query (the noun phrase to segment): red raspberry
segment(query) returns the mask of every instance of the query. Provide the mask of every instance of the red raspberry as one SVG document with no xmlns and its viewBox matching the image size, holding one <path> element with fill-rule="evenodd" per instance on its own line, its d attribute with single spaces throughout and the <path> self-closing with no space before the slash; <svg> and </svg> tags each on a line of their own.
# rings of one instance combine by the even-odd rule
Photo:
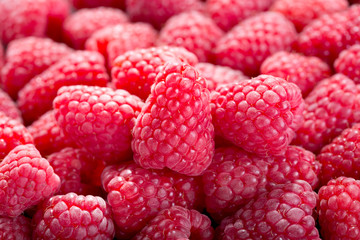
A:
<svg viewBox="0 0 360 240">
<path fill-rule="evenodd" d="M 187 12 L 176 15 L 170 18 L 162 29 L 159 36 L 157 43 L 159 45 L 169 45 L 183 47 L 192 52 L 199 58 L 199 60 L 204 62 L 212 60 L 212 51 L 215 46 L 218 39 L 222 37 L 223 33 L 221 29 L 214 23 L 212 19 L 199 12 L 195 11 L 190 11 L 192 12 Z"/>
<path fill-rule="evenodd" d="M 42 72 L 63 57 L 73 51 L 64 44 L 57 43 L 49 39 L 32 37 L 22 39 L 16 40 L 10 43 L 7 49 L 6 57 L 7 61 L 1 72 L 1 84 L 3 89 L 14 99 L 16 99 L 18 91 L 31 79 Z"/>
<path fill-rule="evenodd" d="M 328 65 L 317 57 L 310 57 L 304 56 L 300 54 L 283 51 L 276 53 L 265 60 L 261 66 L 261 74 L 266 74 L 285 79 L 290 82 L 295 83 L 301 89 L 303 96 L 306 96 L 313 88 L 317 83 L 325 78 L 330 77 L 331 71 Z"/>
<path fill-rule="evenodd" d="M 185 0 L 181 1 L 181 3 L 176 0 L 156 0 L 152 1 L 144 0 L 126 0 L 127 11 L 132 21 L 146 22 L 150 23 L 157 28 L 160 29 L 170 17 L 174 16 L 186 11 L 193 10 L 199 10 L 201 7 L 201 2 L 198 0 Z"/>
<path fill-rule="evenodd" d="M 40 154 L 32 144 L 16 146 L 4 159 L 0 164 L 0 216 L 4 216 L 15 217 L 20 215 L 25 210 L 32 206 L 36 205 L 41 201 L 53 195 L 60 187 L 60 177 L 54 173 L 53 169 L 46 159 L 42 158 Z"/>
<path fill-rule="evenodd" d="M 297 129 L 302 125 L 302 114 L 304 103 L 302 98 L 300 89 L 294 84 L 288 82 L 283 79 L 267 75 L 261 75 L 253 79 L 221 86 L 212 95 L 212 107 L 213 121 L 215 128 L 219 135 L 236 145 L 250 152 L 256 153 L 262 156 L 275 155 L 282 155 L 293 138 Z"/>
<path fill-rule="evenodd" d="M 320 240 L 319 234 L 315 225 L 315 221 L 312 215 L 317 201 L 317 197 L 316 193 L 312 191 L 311 187 L 308 183 L 300 180 L 294 182 L 276 186 L 270 192 L 264 193 L 256 197 L 245 206 L 236 212 L 234 216 L 223 220 L 219 228 L 217 229 L 218 239 L 222 240 L 239 239 L 263 239 L 272 240 L 279 239 L 296 240 L 300 239 L 315 240 Z"/>
<path fill-rule="evenodd" d="M 0 74 L 1 72 L 1 70 L 5 63 L 4 48 L 2 44 L 0 42 Z M 1 79 L 1 75 L 0 76 L 0 81 Z"/>
<path fill-rule="evenodd" d="M 94 8 L 103 6 L 108 7 L 118 8 L 125 9 L 125 0 L 70 0 L 70 1 L 74 8 L 78 9 L 85 8 Z"/>
<path fill-rule="evenodd" d="M 281 13 L 293 23 L 298 31 L 301 32 L 303 28 L 315 19 L 316 19 L 323 15 L 343 11 L 347 9 L 349 5 L 348 0 L 334 0 L 330 1 L 318 0 L 276 0 L 272 6 L 270 10 L 275 11 Z"/>
<path fill-rule="evenodd" d="M 102 178 L 103 188 L 108 192 L 107 199 L 112 208 L 114 220 L 117 227 L 117 233 L 116 235 L 118 239 L 129 239 L 147 225 L 148 222 L 162 210 L 170 207 L 176 205 L 192 209 L 202 210 L 203 204 L 203 196 L 201 180 L 200 178 L 184 176 L 173 172 L 169 170 L 150 170 L 144 169 L 132 162 L 129 162 L 114 166 L 109 166 L 103 171 Z"/>
<path fill-rule="evenodd" d="M 10 118 L 14 119 L 22 123 L 21 113 L 19 109 L 18 109 L 16 105 L 7 93 L 0 89 L 0 111 L 2 112 Z"/>
<path fill-rule="evenodd" d="M 128 159 L 131 155 L 131 132 L 136 118 L 141 110 L 143 103 L 140 99 L 124 90 L 113 90 L 109 88 L 105 88 L 90 86 L 77 86 L 62 87 L 58 92 L 58 94 L 54 101 L 55 117 L 60 127 L 64 132 L 65 136 L 70 138 L 79 145 L 106 163 L 123 161 Z"/>
<path fill-rule="evenodd" d="M 297 34 L 293 24 L 282 15 L 274 12 L 267 12 L 265 13 L 261 13 L 242 22 L 237 25 L 222 38 L 217 43 L 215 50 L 216 58 L 216 62 L 221 65 L 225 65 L 240 70 L 249 76 L 255 76 L 259 73 L 261 64 L 266 58 L 279 51 L 290 51 L 293 43 L 297 39 Z"/>
<path fill-rule="evenodd" d="M 111 216 L 111 212 L 109 207 L 101 197 L 97 197 L 90 195 L 85 196 L 72 193 L 67 193 L 69 194 L 55 196 L 46 201 L 38 210 L 32 221 L 34 227 L 33 232 L 33 239 L 57 239 L 61 240 L 70 239 L 97 239 L 112 240 L 114 236 L 114 225 Z"/>
<path fill-rule="evenodd" d="M 214 130 L 211 120 L 210 97 L 209 91 L 206 87 L 205 79 L 199 76 L 198 72 L 192 66 L 185 64 L 168 63 L 164 68 L 157 76 L 150 95 L 136 121 L 133 134 L 132 148 L 134 152 L 134 161 L 145 168 L 163 169 L 165 167 L 169 168 L 177 172 L 188 175 L 201 175 L 211 163 L 214 151 Z"/>
<path fill-rule="evenodd" d="M 141 230 L 133 239 L 138 240 L 146 239 L 150 240 L 173 239 L 188 239 L 209 240 L 214 239 L 214 231 L 211 225 L 211 221 L 207 216 L 202 214 L 195 210 L 189 210 L 179 206 L 175 206 L 168 209 L 161 211 L 155 218 L 150 221 L 148 225 Z"/>
<path fill-rule="evenodd" d="M 102 7 L 97 8 L 89 9 L 82 9 L 74 13 L 68 17 L 65 21 L 63 25 L 63 34 L 65 42 L 71 46 L 77 49 L 84 49 L 85 42 L 93 33 L 102 28 L 112 25 L 129 22 L 125 13 L 118 9 Z"/>
<path fill-rule="evenodd" d="M 340 177 L 327 183 L 327 185 L 320 188 L 319 193 L 319 205 L 318 210 L 321 233 L 324 240 L 346 239 L 353 240 L 359 239 L 360 235 L 359 226 L 360 218 L 357 209 L 360 208 L 360 181 L 350 178 Z"/>
<path fill-rule="evenodd" d="M 192 53 L 183 48 L 165 46 L 163 47 L 140 49 L 126 52 L 126 53 L 117 57 L 113 63 L 112 72 L 112 82 L 115 88 L 120 89 L 124 89 L 138 96 L 143 99 L 145 99 L 149 96 L 151 87 L 155 81 L 156 75 L 162 70 L 165 63 L 170 62 L 182 62 L 190 64 L 196 64 L 198 60 L 196 56 Z"/>
<path fill-rule="evenodd" d="M 293 144 L 303 146 L 304 148 L 316 153 L 325 145 L 338 135 L 352 124 L 360 121 L 360 106 L 359 91 L 353 81 L 341 74 L 337 74 L 320 82 L 307 97 L 305 100 L 305 109 L 303 113 L 305 122 L 297 132 Z"/>
<path fill-rule="evenodd" d="M 359 45 L 354 45 L 346 50 L 342 51 L 339 56 L 336 60 L 334 64 L 334 66 L 337 72 L 345 75 L 357 83 L 359 83 L 360 81 L 360 45 L 358 44 Z"/>
<path fill-rule="evenodd" d="M 71 11 L 71 7 L 69 1 L 67 0 L 47 0 L 49 6 L 48 19 L 47 30 L 46 34 L 51 38 L 57 41 L 62 41 L 62 31 L 61 31 L 63 23 L 68 16 L 69 16 Z"/>
<path fill-rule="evenodd" d="M 209 91 L 210 90 L 214 90 L 220 85 L 236 82 L 238 82 L 249 79 L 240 71 L 228 67 L 216 65 L 209 63 L 199 63 L 195 66 L 198 71 L 199 71 L 200 75 L 206 79 Z"/>
<path fill-rule="evenodd" d="M 18 94 L 19 97 L 17 102 L 25 121 L 26 122 L 30 123 L 39 118 L 43 114 L 52 109 L 52 103 L 58 91 L 62 86 L 79 85 L 85 85 L 106 86 L 109 79 L 104 63 L 105 64 L 103 57 L 99 53 L 86 51 L 77 51 L 63 58 L 39 75 L 30 80 Z"/>
<path fill-rule="evenodd" d="M 268 9 L 271 5 L 274 0 L 254 0 L 250 1 L 246 0 L 210 0 L 206 2 L 207 10 L 211 17 L 219 27 L 225 31 L 228 31 L 234 26 L 245 19 L 260 12 Z"/>
<path fill-rule="evenodd" d="M 30 219 L 27 218 L 21 215 L 19 216 L 14 218 L 4 217 L 0 217 L 0 239 L 7 240 L 14 240 L 18 239 L 25 240 L 30 240 L 31 238 L 31 233 L 32 231 L 30 223 Z"/>
</svg>

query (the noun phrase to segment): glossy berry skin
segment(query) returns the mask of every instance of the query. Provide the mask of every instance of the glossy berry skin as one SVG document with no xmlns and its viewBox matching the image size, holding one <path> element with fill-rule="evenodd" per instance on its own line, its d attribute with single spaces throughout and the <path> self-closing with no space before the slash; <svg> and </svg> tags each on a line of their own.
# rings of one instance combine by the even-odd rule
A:
<svg viewBox="0 0 360 240">
<path fill-rule="evenodd" d="M 74 85 L 76 86 L 62 87 L 58 92 L 58 94 L 54 101 L 55 117 L 60 127 L 64 132 L 65 136 L 70 138 L 80 146 L 84 148 L 95 156 L 101 159 L 105 163 L 118 162 L 126 160 L 131 156 L 131 150 L 130 146 L 132 137 L 131 132 L 136 118 L 141 110 L 143 103 L 140 99 L 124 90 L 113 90 L 109 88 L 92 86 Z"/>
<path fill-rule="evenodd" d="M 27 218 L 22 215 L 19 216 L 14 218 L 6 217 L 0 217 L 0 239 L 7 240 L 14 240 L 19 239 L 26 240 L 30 240 L 32 231 L 31 228 L 30 219 Z"/>
<path fill-rule="evenodd" d="M 241 22 L 237 25 L 222 38 L 218 41 L 215 50 L 216 60 L 216 64 L 228 66 L 241 71 L 248 76 L 257 76 L 260 71 L 260 67 L 262 63 L 266 58 L 279 51 L 289 51 L 292 49 L 292 45 L 297 38 L 297 34 L 293 24 L 282 15 L 274 12 L 265 12 L 249 18 Z"/>
<path fill-rule="evenodd" d="M 210 219 L 206 216 L 195 210 L 189 210 L 185 208 L 177 206 L 175 206 L 168 209 L 161 211 L 155 218 L 150 221 L 148 225 L 141 230 L 133 239 L 136 240 L 148 239 L 150 240 L 173 239 L 189 239 L 210 240 L 214 238 L 214 231 L 211 225 Z"/>
<path fill-rule="evenodd" d="M 276 155 L 281 155 L 285 153 L 287 147 L 295 135 L 295 131 L 302 125 L 302 114 L 304 103 L 300 90 L 295 84 L 287 82 L 283 79 L 267 75 L 261 75 L 253 79 L 221 86 L 212 95 L 212 111 L 214 127 L 218 134 L 227 140 L 247 151 L 255 153 L 261 156 Z"/>
<path fill-rule="evenodd" d="M 49 199 L 40 206 L 32 221 L 33 227 L 33 239 L 80 239 L 100 239 L 109 240 L 114 238 L 114 225 L 111 216 L 111 211 L 105 200 L 100 197 L 89 195 L 85 196 L 72 193 L 67 193 L 69 194 L 55 196 Z"/>
<path fill-rule="evenodd" d="M 70 46 L 76 49 L 84 49 L 85 42 L 93 33 L 102 28 L 109 26 L 128 22 L 128 19 L 125 13 L 118 9 L 109 8 L 105 7 L 97 7 L 99 8 L 86 9 L 82 9 L 74 13 L 68 17 L 65 21 L 63 25 L 63 33 L 64 41 Z"/>
<path fill-rule="evenodd" d="M 165 46 L 163 47 L 156 47 L 131 51 L 129 51 L 121 55 L 114 60 L 112 70 L 112 82 L 115 88 L 120 89 L 124 89 L 137 96 L 145 100 L 149 95 L 152 86 L 158 73 L 162 70 L 164 65 L 168 62 L 182 62 L 194 65 L 198 62 L 197 56 L 183 48 Z"/>
<path fill-rule="evenodd" d="M 40 154 L 32 144 L 16 146 L 4 159 L 0 164 L 0 216 L 17 217 L 25 210 L 36 205 L 41 201 L 53 195 L 60 188 L 60 180 L 59 176 L 55 174 L 52 167 L 46 159 L 42 158 Z"/>
<path fill-rule="evenodd" d="M 117 230 L 115 235 L 119 239 L 129 239 L 141 230 L 153 218 L 162 210 L 175 205 L 191 209 L 197 209 L 201 211 L 203 207 L 203 196 L 201 179 L 196 177 L 190 177 L 178 174 L 166 169 L 164 170 L 152 170 L 144 169 L 131 162 L 106 167 L 102 174 L 102 181 L 103 187 L 108 194 L 107 200 L 112 209 L 113 215 Z"/>
<path fill-rule="evenodd" d="M 28 37 L 11 42 L 8 46 L 6 54 L 6 63 L 1 71 L 1 84 L 3 89 L 14 99 L 16 99 L 18 91 L 28 82 L 34 77 L 42 72 L 68 54 L 73 51 L 64 44 L 57 43 L 49 39 L 44 38 Z"/>
<path fill-rule="evenodd" d="M 360 219 L 358 215 L 360 188 L 360 181 L 351 178 L 343 177 L 339 177 L 339 178 L 329 181 L 327 185 L 320 188 L 319 193 L 319 204 L 318 208 L 319 222 L 322 236 L 324 240 L 347 239 L 354 240 L 360 238 L 359 225 Z"/>
<path fill-rule="evenodd" d="M 16 104 L 7 93 L 0 89 L 0 111 L 2 112 L 9 117 L 18 121 L 22 123 L 23 119 L 22 121 L 21 113 Z"/>
<path fill-rule="evenodd" d="M 261 74 L 271 75 L 276 77 L 280 77 L 288 81 L 296 84 L 301 90 L 304 97 L 307 96 L 317 83 L 331 75 L 331 70 L 329 66 L 324 62 L 318 58 L 310 56 L 311 57 L 306 56 L 296 53 L 291 53 L 283 51 L 276 53 L 265 60 L 261 66 Z"/>
<path fill-rule="evenodd" d="M 201 175 L 210 164 L 214 153 L 214 130 L 211 120 L 210 95 L 209 91 L 206 87 L 205 79 L 199 76 L 198 72 L 191 66 L 187 64 L 168 63 L 164 68 L 157 76 L 150 95 L 136 120 L 133 132 L 132 148 L 134 152 L 134 161 L 144 168 L 162 169 L 166 167 L 172 170 L 183 174 L 192 176 Z"/>
<path fill-rule="evenodd" d="M 109 79 L 109 77 L 106 71 L 104 58 L 99 53 L 87 51 L 75 51 L 75 52 L 66 56 L 50 67 L 42 73 L 30 80 L 18 94 L 19 97 L 17 102 L 26 123 L 30 123 L 39 118 L 43 114 L 52 109 L 52 103 L 58 91 L 62 86 L 79 85 L 88 85 L 101 86 L 105 87 Z"/>
<path fill-rule="evenodd" d="M 347 49 L 341 52 L 339 56 L 334 63 L 334 67 L 336 71 L 336 72 L 341 73 L 345 75 L 355 82 L 358 83 L 360 82 L 360 59 L 359 61 L 360 55 L 360 45 L 358 44 L 354 45 Z"/>
<path fill-rule="evenodd" d="M 321 81 L 305 99 L 305 108 L 303 114 L 305 120 L 302 126 L 297 131 L 293 144 L 301 146 L 317 154 L 319 150 L 352 124 L 359 121 L 360 115 L 360 100 L 358 94 L 358 90 L 353 81 L 341 74 L 337 74 Z"/>
<path fill-rule="evenodd" d="M 319 234 L 315 225 L 315 221 L 312 215 L 317 202 L 317 197 L 316 193 L 312 191 L 311 186 L 302 180 L 298 180 L 292 183 L 278 185 L 271 190 L 256 197 L 252 200 L 243 208 L 236 212 L 234 216 L 223 220 L 217 230 L 218 238 L 222 240 L 239 239 L 267 239 L 271 240 L 280 239 L 287 239 L 291 240 L 302 239 L 320 240 Z"/>
<path fill-rule="evenodd" d="M 124 9 L 125 7 L 125 0 L 72 0 L 70 1 L 73 7 L 77 9 L 86 8 L 94 8 L 103 6 L 106 7 L 110 7 Z"/>
<path fill-rule="evenodd" d="M 214 23 L 212 19 L 199 12 L 195 11 L 190 11 L 172 17 L 166 22 L 165 26 L 161 29 L 157 43 L 159 45 L 169 45 L 174 46 L 183 47 L 192 52 L 196 55 L 201 62 L 205 62 L 213 60 L 212 52 L 219 38 L 223 37 L 223 31 Z"/>
</svg>

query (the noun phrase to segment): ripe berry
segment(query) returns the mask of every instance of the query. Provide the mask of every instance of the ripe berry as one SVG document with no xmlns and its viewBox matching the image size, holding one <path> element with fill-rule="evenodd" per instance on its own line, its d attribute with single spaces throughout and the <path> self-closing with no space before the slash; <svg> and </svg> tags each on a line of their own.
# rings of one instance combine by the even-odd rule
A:
<svg viewBox="0 0 360 240">
<path fill-rule="evenodd" d="M 0 239 L 7 240 L 14 240 L 18 239 L 25 240 L 30 240 L 32 231 L 31 227 L 30 220 L 22 215 L 19 216 L 14 218 L 6 217 L 0 217 Z"/>
<path fill-rule="evenodd" d="M 7 93 L 0 89 L 0 112 L 3 112 L 6 116 L 16 120 L 21 123 L 22 123 L 21 113 L 19 109 L 17 107 L 15 103 L 10 97 Z"/>
<path fill-rule="evenodd" d="M 359 83 L 360 81 L 360 45 L 358 44 L 357 44 L 341 52 L 339 56 L 336 60 L 334 64 L 335 70 L 339 73 L 341 73 L 345 75 L 357 83 Z"/>
<path fill-rule="evenodd" d="M 85 8 L 94 8 L 103 6 L 106 7 L 111 7 L 116 8 L 125 9 L 125 0 L 70 0 L 70 1 L 74 8 L 78 9 Z"/>
</svg>

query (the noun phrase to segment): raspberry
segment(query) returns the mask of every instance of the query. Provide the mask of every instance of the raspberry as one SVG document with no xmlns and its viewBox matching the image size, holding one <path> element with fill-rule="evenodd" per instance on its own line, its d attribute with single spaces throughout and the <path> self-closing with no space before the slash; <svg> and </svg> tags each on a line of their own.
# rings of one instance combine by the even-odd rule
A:
<svg viewBox="0 0 360 240">
<path fill-rule="evenodd" d="M 199 60 L 204 62 L 212 60 L 212 51 L 215 45 L 219 38 L 223 36 L 222 30 L 214 23 L 212 19 L 199 12 L 195 11 L 190 11 L 192 12 L 187 12 L 176 15 L 170 18 L 162 29 L 159 36 L 157 43 L 159 45 L 169 45 L 183 47 L 192 52 L 199 58 Z"/>
<path fill-rule="evenodd" d="M 200 178 L 184 176 L 173 172 L 169 170 L 150 170 L 144 169 L 132 162 L 128 162 L 113 166 L 106 167 L 102 175 L 102 181 L 103 187 L 108 193 L 107 198 L 108 202 L 112 208 L 114 220 L 117 227 L 117 239 L 129 239 L 147 225 L 148 222 L 162 210 L 170 207 L 176 205 L 188 208 L 201 210 L 203 206 L 203 195 L 201 182 Z"/>
<path fill-rule="evenodd" d="M 78 9 L 85 8 L 94 8 L 103 6 L 105 7 L 109 7 L 125 9 L 125 0 L 72 0 L 70 1 L 74 8 Z"/>
<path fill-rule="evenodd" d="M 1 72 L 1 70 L 5 63 L 4 50 L 4 48 L 2 44 L 0 44 L 0 74 Z M 0 81 L 1 79 L 1 75 L 0 76 Z"/>
<path fill-rule="evenodd" d="M 253 79 L 220 86 L 212 95 L 212 113 L 214 126 L 219 135 L 247 151 L 255 153 L 262 156 L 275 155 L 282 155 L 293 138 L 297 129 L 302 125 L 302 114 L 304 103 L 302 98 L 300 89 L 294 84 L 288 82 L 283 79 L 267 75 L 261 75 Z"/>
<path fill-rule="evenodd" d="M 163 169 L 165 167 L 186 175 L 201 175 L 211 163 L 214 151 L 214 130 L 211 120 L 210 97 L 209 91 L 206 87 L 206 83 L 205 79 L 199 76 L 197 71 L 192 66 L 185 64 L 167 63 L 164 68 L 157 76 L 150 95 L 136 121 L 133 131 L 133 135 L 132 148 L 134 152 L 134 161 L 145 168 Z"/>
<path fill-rule="evenodd" d="M 72 193 L 67 193 L 69 194 L 55 196 L 46 201 L 36 213 L 32 221 L 34 227 L 33 231 L 33 239 L 98 239 L 111 240 L 114 236 L 114 225 L 111 216 L 111 212 L 109 207 L 101 197 L 97 197 L 90 195 L 85 196 Z"/>
<path fill-rule="evenodd" d="M 246 0 L 210 0 L 206 2 L 207 10 L 211 17 L 219 27 L 225 31 L 228 31 L 234 26 L 245 19 L 260 12 L 268 9 L 271 5 L 274 0 L 254 0 L 250 1 Z"/>
<path fill-rule="evenodd" d="M 34 77 L 39 74 L 58 61 L 63 57 L 73 51 L 65 45 L 60 43 L 57 43 L 49 39 L 32 37 L 16 40 L 10 43 L 7 49 L 6 57 L 7 61 L 2 69 L 1 74 L 2 88 L 14 99 L 16 99 L 18 91 L 28 82 Z"/>
<path fill-rule="evenodd" d="M 214 238 L 214 231 L 211 226 L 211 222 L 209 218 L 195 210 L 189 210 L 179 206 L 175 206 L 168 209 L 162 211 L 145 227 L 132 239 L 137 240 L 147 239 L 151 240 L 172 239 L 189 239 L 210 240 Z"/>
<path fill-rule="evenodd" d="M 64 22 L 66 18 L 70 15 L 71 9 L 70 3 L 66 0 L 47 0 L 49 7 L 48 17 L 47 32 L 46 31 L 47 36 L 48 36 L 56 41 L 62 41 L 62 31 L 58 29 L 62 29 L 63 22 Z"/>
<path fill-rule="evenodd" d="M 30 219 L 27 218 L 21 215 L 19 216 L 14 218 L 4 217 L 0 217 L 0 239 L 9 240 L 17 240 L 15 239 L 30 240 L 31 238 L 31 232 L 32 232 L 30 223 Z"/>
<path fill-rule="evenodd" d="M 325 145 L 338 135 L 352 124 L 360 121 L 359 116 L 360 118 L 360 100 L 358 94 L 359 91 L 353 81 L 341 74 L 336 74 L 329 78 L 325 79 L 319 83 L 307 97 L 305 100 L 305 108 L 303 114 L 305 120 L 303 124 L 296 134 L 293 144 L 303 146 L 304 148 L 316 153 Z"/>
<path fill-rule="evenodd" d="M 359 83 L 360 81 L 360 59 L 359 61 L 360 55 L 360 45 L 358 44 L 359 45 L 354 45 L 346 50 L 342 51 L 339 56 L 336 60 L 334 64 L 334 66 L 337 72 L 345 75 L 357 83 Z"/>
<path fill-rule="evenodd" d="M 320 188 L 319 193 L 319 205 L 318 209 L 319 217 L 319 222 L 322 236 L 324 240 L 337 239 L 347 239 L 352 240 L 359 239 L 360 235 L 359 228 L 359 221 L 360 221 L 357 209 L 359 208 L 360 194 L 360 181 L 350 178 L 340 177 L 330 181 L 327 185 Z"/>
<path fill-rule="evenodd" d="M 309 239 L 320 240 L 318 231 L 315 226 L 315 221 L 312 215 L 317 201 L 317 197 L 316 193 L 312 191 L 311 186 L 307 183 L 301 180 L 294 181 L 296 182 L 276 186 L 269 192 L 257 196 L 244 207 L 237 211 L 234 216 L 224 219 L 217 230 L 218 238 L 222 240 L 229 239 L 269 239 L 267 240 L 284 239 L 292 240 L 299 239 Z"/>
<path fill-rule="evenodd" d="M 93 33 L 102 28 L 109 26 L 128 22 L 128 19 L 125 13 L 118 9 L 102 7 L 97 8 L 89 9 L 82 9 L 74 13 L 68 17 L 65 21 L 63 25 L 63 35 L 65 42 L 76 49 L 84 49 L 85 42 Z"/>
<path fill-rule="evenodd" d="M 199 63 L 195 66 L 198 71 L 199 71 L 200 75 L 206 79 L 209 91 L 210 90 L 214 90 L 220 85 L 236 82 L 238 82 L 249 79 L 241 72 L 241 71 L 222 66 L 216 65 L 209 63 Z"/>
<path fill-rule="evenodd" d="M 290 82 L 295 83 L 301 89 L 303 96 L 307 96 L 308 94 L 313 88 L 317 83 L 325 78 L 330 77 L 331 71 L 328 65 L 317 57 L 310 57 L 304 56 L 300 54 L 282 51 L 277 53 L 276 53 L 265 60 L 261 66 L 261 74 L 266 74 L 285 79 Z"/>
<path fill-rule="evenodd" d="M 23 211 L 45 199 L 53 195 L 60 188 L 60 178 L 54 172 L 48 161 L 44 159 L 32 144 L 16 146 L 4 159 L 0 164 L 0 216 L 4 216 L 15 217 L 20 215 Z"/>
<path fill-rule="evenodd" d="M 22 123 L 21 113 L 19 109 L 18 109 L 16 105 L 7 93 L 0 89 L 0 112 L 2 112 L 9 117 L 18 121 Z"/>
<path fill-rule="evenodd" d="M 52 109 L 52 103 L 59 89 L 63 86 L 78 85 L 80 84 L 85 85 L 106 86 L 109 79 L 109 77 L 106 71 L 104 59 L 99 53 L 86 51 L 77 51 L 63 58 L 39 75 L 30 80 L 18 94 L 19 97 L 17 102 L 24 118 L 25 122 L 31 123 L 43 114 Z"/>
<path fill-rule="evenodd" d="M 164 46 L 166 47 L 161 47 L 135 50 L 126 52 L 126 53 L 117 57 L 113 63 L 112 72 L 112 82 L 115 88 L 120 89 L 124 89 L 138 96 L 143 99 L 146 99 L 150 93 L 151 87 L 155 81 L 156 76 L 162 69 L 165 63 L 170 62 L 182 62 L 192 64 L 196 64 L 198 60 L 196 56 L 193 53 L 189 52 L 183 48 Z"/>
<path fill-rule="evenodd" d="M 90 86 L 77 86 L 61 87 L 54 101 L 55 117 L 60 127 L 64 132 L 65 136 L 70 138 L 79 145 L 106 163 L 117 162 L 127 160 L 131 155 L 131 133 L 135 120 L 141 109 L 143 102 L 137 97 L 124 90 L 113 90 L 109 88 L 105 88 Z"/>
<path fill-rule="evenodd" d="M 251 17 L 237 25 L 222 38 L 217 43 L 215 50 L 216 60 L 217 64 L 224 65 L 240 70 L 249 76 L 255 76 L 259 73 L 261 64 L 266 58 L 279 51 L 290 51 L 294 42 L 297 38 L 297 34 L 293 24 L 282 15 L 274 12 L 267 12 L 265 13 L 261 13 L 255 16 Z"/>
<path fill-rule="evenodd" d="M 348 0 L 334 0 L 330 1 L 318 0 L 276 0 L 272 6 L 270 10 L 275 11 L 281 13 L 293 23 L 298 31 L 301 32 L 303 28 L 315 19 L 316 19 L 323 15 L 343 11 L 347 9 L 349 5 Z"/>
</svg>

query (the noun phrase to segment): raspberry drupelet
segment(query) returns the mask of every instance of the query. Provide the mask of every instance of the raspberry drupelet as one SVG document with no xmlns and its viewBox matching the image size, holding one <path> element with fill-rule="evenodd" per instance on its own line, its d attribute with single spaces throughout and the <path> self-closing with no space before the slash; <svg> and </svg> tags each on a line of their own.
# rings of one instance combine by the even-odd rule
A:
<svg viewBox="0 0 360 240">
<path fill-rule="evenodd" d="M 29 240 L 31 239 L 32 231 L 30 221 L 32 221 L 28 218 L 22 215 L 19 216 L 14 218 L 6 217 L 0 217 L 0 239 L 9 240 L 14 240 L 18 239 L 25 240 Z"/>
</svg>

